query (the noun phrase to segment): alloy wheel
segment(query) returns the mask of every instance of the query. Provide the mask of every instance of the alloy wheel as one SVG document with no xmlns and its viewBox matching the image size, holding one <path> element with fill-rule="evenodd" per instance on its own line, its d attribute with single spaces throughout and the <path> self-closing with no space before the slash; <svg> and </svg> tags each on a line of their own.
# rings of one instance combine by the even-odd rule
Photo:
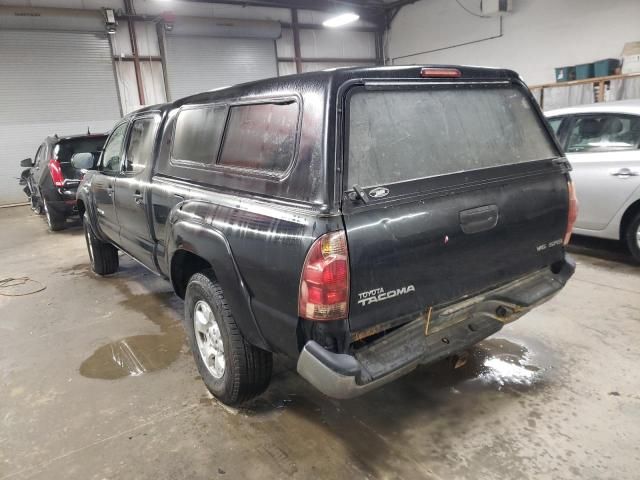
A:
<svg viewBox="0 0 640 480">
<path fill-rule="evenodd" d="M 199 300 L 195 305 L 193 319 L 195 335 L 198 348 L 201 357 L 210 374 L 217 379 L 221 379 L 225 372 L 226 364 L 224 346 L 221 332 L 215 315 L 207 302 L 203 300 Z"/>
</svg>

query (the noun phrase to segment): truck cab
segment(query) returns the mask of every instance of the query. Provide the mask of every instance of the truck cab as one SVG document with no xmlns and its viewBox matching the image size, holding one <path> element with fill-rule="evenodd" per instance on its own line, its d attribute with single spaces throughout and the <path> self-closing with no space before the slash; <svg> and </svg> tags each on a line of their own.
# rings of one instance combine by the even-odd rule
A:
<svg viewBox="0 0 640 480">
<path fill-rule="evenodd" d="M 337 69 L 259 81 L 201 94 L 134 112 L 113 128 L 98 166 L 84 178 L 78 194 L 92 267 L 99 275 L 116 272 L 119 249 L 172 282 L 176 294 L 185 299 L 185 324 L 199 372 L 208 388 L 223 402 L 234 405 L 262 392 L 270 381 L 272 352 L 296 358 L 298 372 L 322 392 L 336 398 L 349 398 L 378 387 L 422 364 L 455 354 L 485 338 L 559 292 L 576 268 L 565 252 L 577 208 L 567 162 L 533 97 L 514 71 L 450 65 Z"/>
</svg>

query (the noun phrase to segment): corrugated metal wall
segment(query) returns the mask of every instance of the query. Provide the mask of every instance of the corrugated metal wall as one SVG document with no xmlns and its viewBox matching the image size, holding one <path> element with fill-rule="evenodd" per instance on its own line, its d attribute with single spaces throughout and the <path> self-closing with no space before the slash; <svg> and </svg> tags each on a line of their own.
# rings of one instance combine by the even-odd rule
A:
<svg viewBox="0 0 640 480">
<path fill-rule="evenodd" d="M 166 60 L 170 95 L 173 100 L 192 94 L 217 88 L 264 78 L 277 76 L 274 40 L 265 39 L 245 38 L 218 38 L 212 37 L 167 35 L 167 47 Z"/>
<path fill-rule="evenodd" d="M 113 53 L 104 30 L 103 18 L 92 0 L 91 5 L 77 5 L 87 11 L 42 8 L 16 15 L 22 7 L 0 7 L 0 177 L 0 205 L 26 200 L 17 184 L 20 160 L 34 155 L 39 142 L 47 135 L 57 133 L 61 135 L 110 129 L 122 112 L 127 113 L 139 107 L 140 103 L 127 21 L 120 19 L 116 34 L 112 36 Z M 289 26 L 292 18 L 290 9 L 244 7 L 233 5 L 180 3 L 174 31 L 165 35 L 163 60 L 155 22 L 137 20 L 134 26 L 137 39 L 144 102 L 148 105 L 223 86 L 279 75 L 295 73 L 292 29 L 280 27 L 280 21 Z M 376 64 L 375 34 L 370 31 L 328 30 L 312 27 L 299 29 L 303 72 L 343 66 Z M 137 12 L 158 15 L 166 8 L 163 2 L 134 1 Z M 317 25 L 329 14 L 299 10 L 300 24 Z M 104 0 L 104 4 L 116 8 L 124 8 L 119 0 Z M 68 6 L 61 0 L 37 3 L 46 6 Z M 358 28 L 366 30 L 370 25 L 359 23 Z"/>
<path fill-rule="evenodd" d="M 346 30 L 331 30 L 307 29 L 301 28 L 300 33 L 300 47 L 301 55 L 304 60 L 302 64 L 302 71 L 306 72 L 331 68 L 353 66 L 376 65 L 375 34 L 371 32 Z M 293 34 L 291 28 L 283 28 L 281 37 L 277 41 L 278 67 L 280 75 L 296 74 L 295 62 L 283 59 L 294 58 Z M 326 61 L 331 57 L 333 61 Z"/>
<path fill-rule="evenodd" d="M 20 173 L 19 161 L 27 157 L 33 157 L 38 146 L 47 135 L 56 133 L 64 135 L 86 132 L 89 126 L 93 132 L 108 130 L 120 116 L 120 112 L 109 43 L 105 34 L 95 33 L 12 30 L 1 30 L 0 38 L 0 205 L 27 201 L 16 180 Z"/>
</svg>

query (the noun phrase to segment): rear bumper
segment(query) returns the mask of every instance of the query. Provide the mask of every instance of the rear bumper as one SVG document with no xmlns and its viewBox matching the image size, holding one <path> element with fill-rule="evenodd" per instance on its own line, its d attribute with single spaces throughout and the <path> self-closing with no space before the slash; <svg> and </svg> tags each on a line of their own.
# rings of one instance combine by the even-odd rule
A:
<svg viewBox="0 0 640 480">
<path fill-rule="evenodd" d="M 297 370 L 299 374 L 327 396 L 339 399 L 353 398 L 383 385 L 415 369 L 418 364 L 432 363 L 461 351 L 473 345 L 500 330 L 504 324 L 510 323 L 551 298 L 562 289 L 575 270 L 575 263 L 569 256 L 552 271 L 548 269 L 542 270 L 495 289 L 446 307 L 432 310 L 428 319 L 422 315 L 409 323 L 350 355 L 329 352 L 314 341 L 309 341 L 302 350 L 297 363 Z M 428 326 L 432 322 L 437 326 L 432 329 Z"/>
</svg>

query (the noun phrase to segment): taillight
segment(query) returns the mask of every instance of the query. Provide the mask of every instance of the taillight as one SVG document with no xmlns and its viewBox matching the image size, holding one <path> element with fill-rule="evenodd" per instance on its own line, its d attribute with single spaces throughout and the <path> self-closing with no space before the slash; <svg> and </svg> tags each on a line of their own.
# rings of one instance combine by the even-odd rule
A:
<svg viewBox="0 0 640 480">
<path fill-rule="evenodd" d="M 578 203 L 573 182 L 568 180 L 568 189 L 569 203 L 568 214 L 567 227 L 564 238 L 564 244 L 566 245 L 569 243 L 573 228 L 575 224 L 577 218 L 578 210 Z"/>
<path fill-rule="evenodd" d="M 458 78 L 462 76 L 462 74 L 460 70 L 453 68 L 440 68 L 426 67 L 421 69 L 420 76 L 424 78 Z"/>
<path fill-rule="evenodd" d="M 344 231 L 326 233 L 314 242 L 306 256 L 302 271 L 299 292 L 299 316 L 309 320 L 323 321 L 344 319 L 348 316 L 349 293 L 349 268 L 347 243 Z"/>
<path fill-rule="evenodd" d="M 62 172 L 60 164 L 58 160 L 54 158 L 50 159 L 50 160 L 48 165 L 52 180 L 55 186 L 60 187 L 64 185 L 65 178 Z"/>
</svg>

